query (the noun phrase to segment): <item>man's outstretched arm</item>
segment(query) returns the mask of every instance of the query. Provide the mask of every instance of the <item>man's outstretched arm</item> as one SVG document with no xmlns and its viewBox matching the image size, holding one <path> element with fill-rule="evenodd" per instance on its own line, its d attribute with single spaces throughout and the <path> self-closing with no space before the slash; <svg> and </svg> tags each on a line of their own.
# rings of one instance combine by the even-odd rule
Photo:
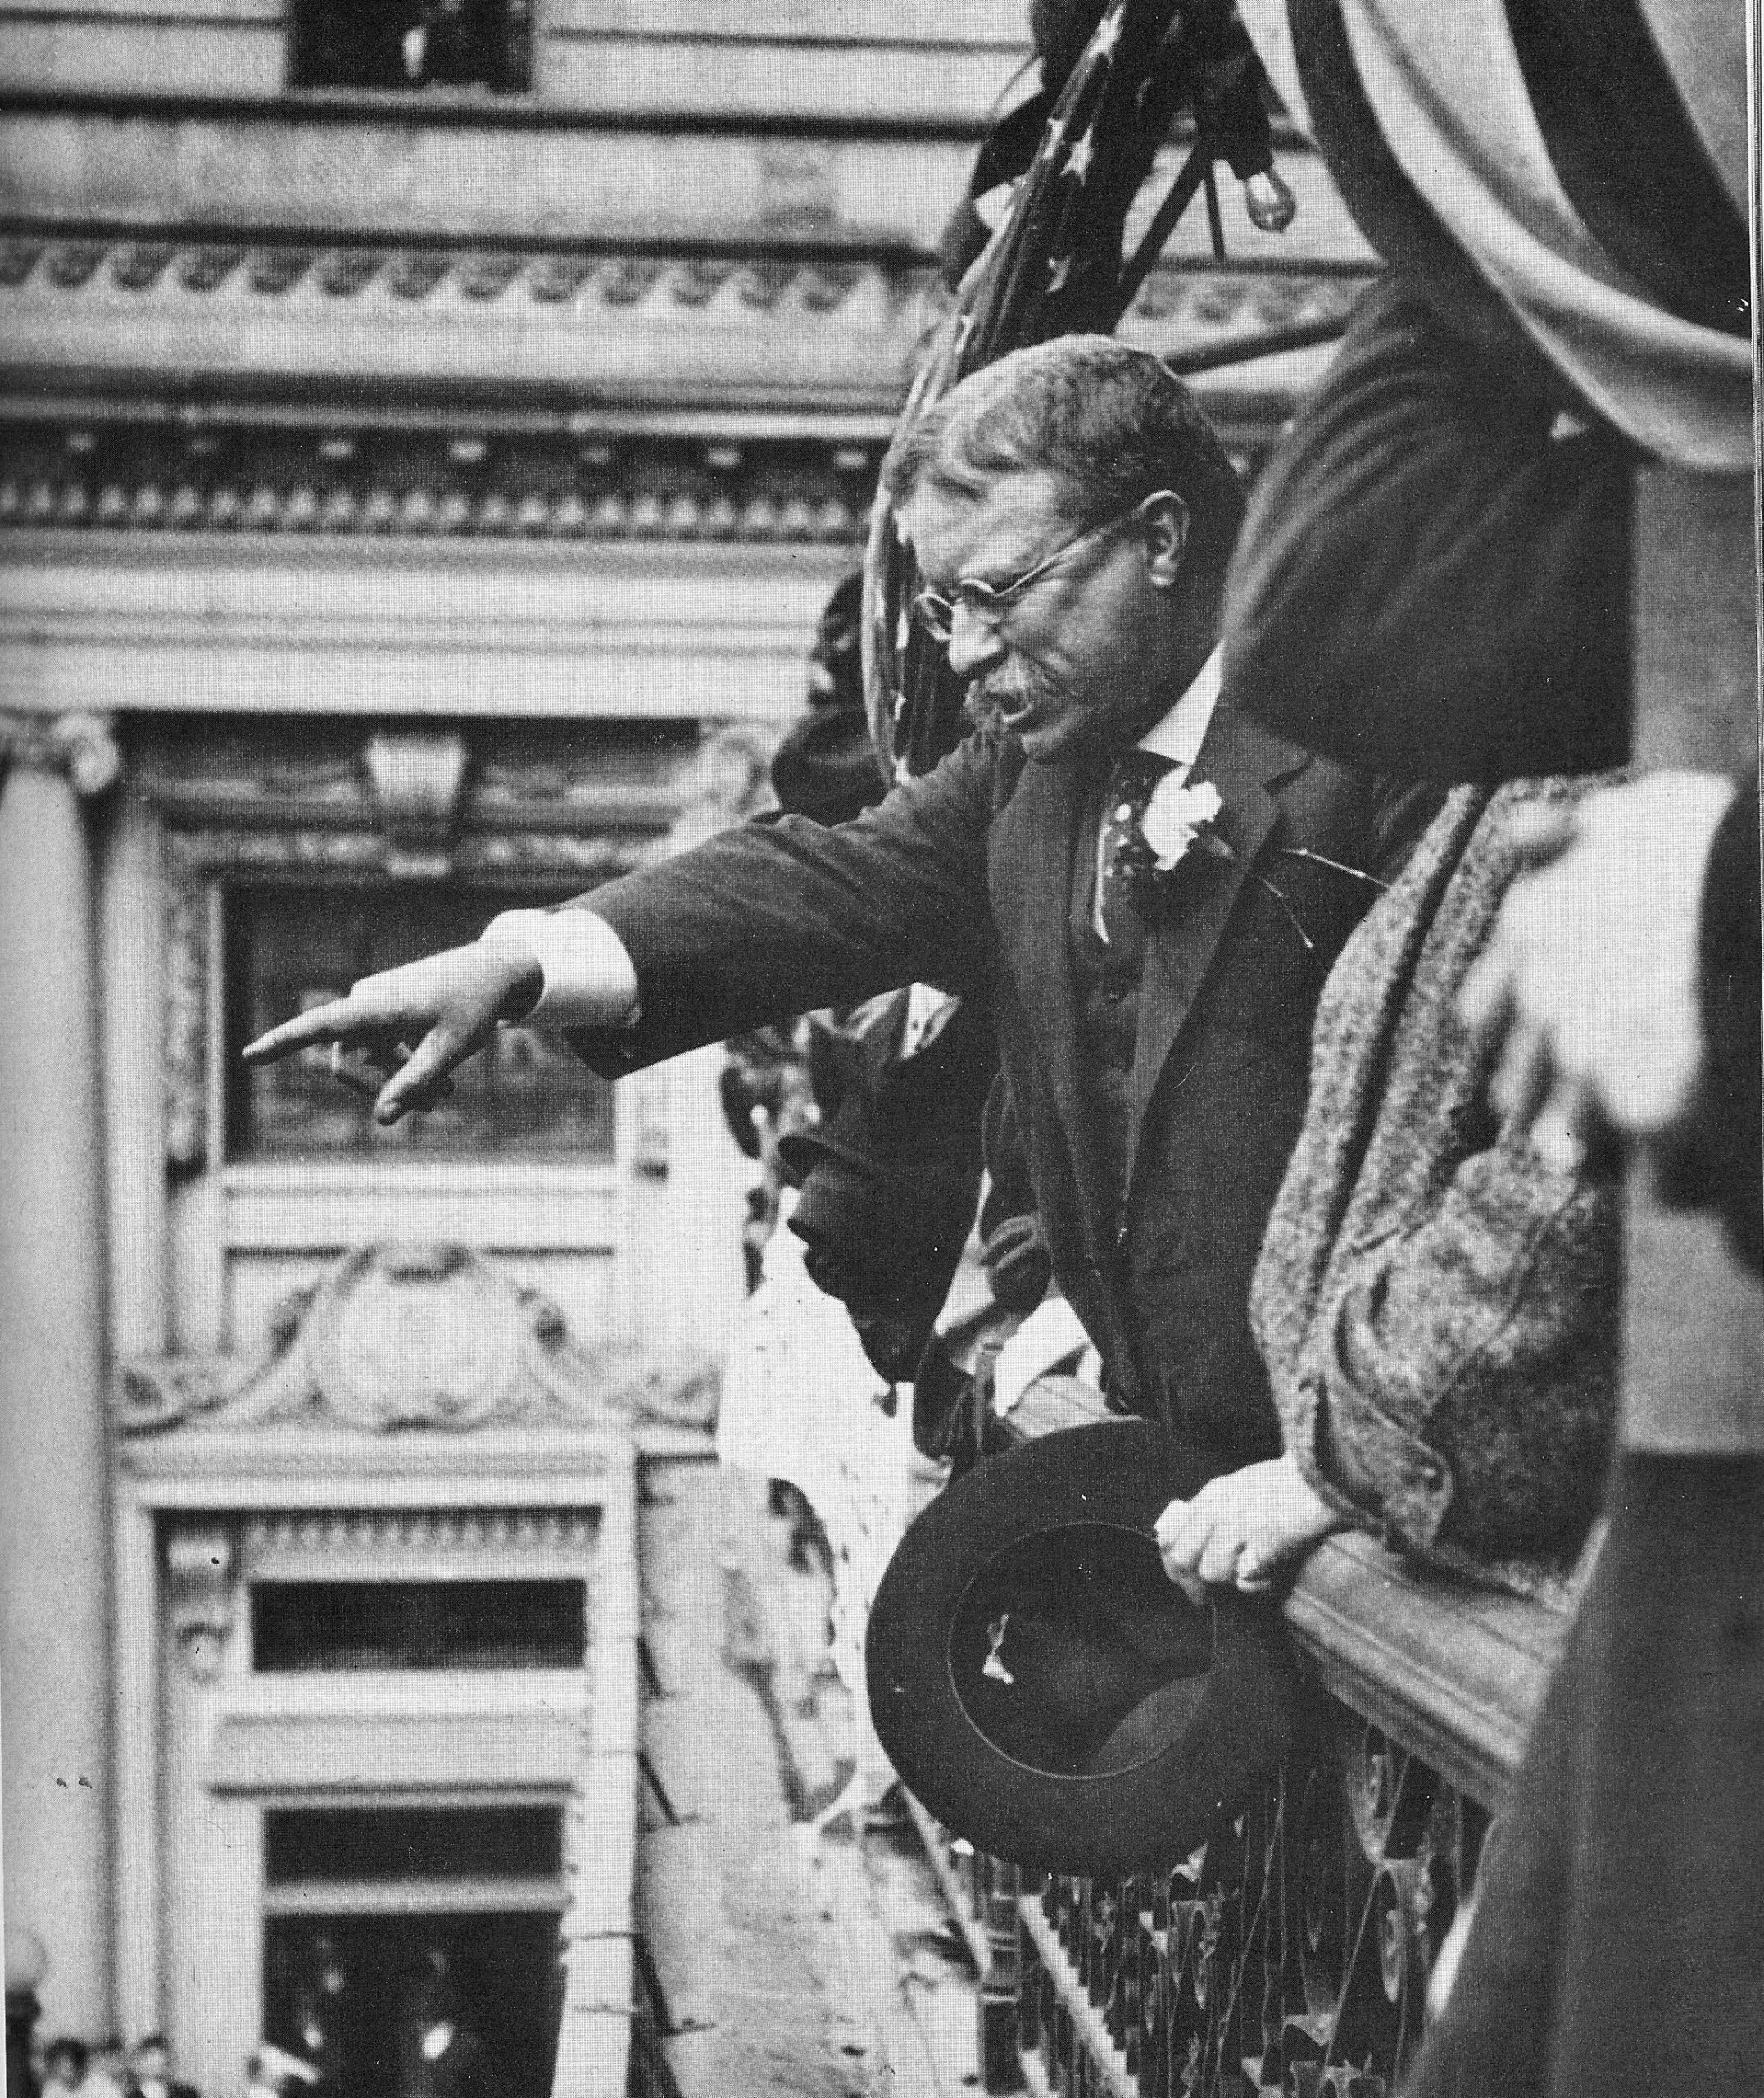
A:
<svg viewBox="0 0 1764 2098">
<path fill-rule="evenodd" d="M 829 829 L 796 816 L 726 831 L 692 851 L 603 886 L 578 903 L 614 931 L 633 961 L 641 1007 L 629 1024 L 596 1034 L 576 1030 L 594 1024 L 559 1012 L 578 1050 L 602 1073 L 613 1077 L 784 1015 L 823 1006 L 845 1006 L 918 979 L 956 991 L 981 988 L 990 974 L 993 947 L 986 873 L 986 842 L 997 765 L 996 742 L 976 737 L 925 777 L 898 789 L 853 822 Z"/>
<path fill-rule="evenodd" d="M 482 940 L 361 981 L 348 995 L 275 1028 L 246 1048 L 247 1061 L 264 1064 L 311 1045 L 331 1043 L 334 1058 L 358 1050 L 391 1076 L 377 1094 L 375 1117 L 388 1124 L 436 1098 L 448 1072 L 483 1046 L 498 1022 L 528 1018 L 545 993 L 540 1016 L 567 1027 L 595 1066 L 614 1075 L 784 1014 L 854 1000 L 918 977 L 968 986 L 985 978 L 991 952 L 985 854 L 999 754 L 996 739 L 980 736 L 853 824 L 828 829 L 798 819 L 727 833 L 666 863 L 609 884 L 551 917 L 555 937 L 534 942 L 533 922 L 494 921 Z"/>
</svg>

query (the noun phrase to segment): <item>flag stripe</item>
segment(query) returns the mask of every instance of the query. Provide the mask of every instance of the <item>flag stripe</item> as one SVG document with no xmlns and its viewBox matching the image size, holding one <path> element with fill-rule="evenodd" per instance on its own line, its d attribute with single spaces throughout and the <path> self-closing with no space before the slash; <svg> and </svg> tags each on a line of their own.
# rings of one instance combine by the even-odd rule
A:
<svg viewBox="0 0 1764 2098">
<path fill-rule="evenodd" d="M 1672 313 L 1696 324 L 1744 335 L 1749 332 L 1749 254 L 1746 226 L 1707 156 L 1633 0 L 1504 0 L 1515 52 L 1555 170 L 1579 214 L 1603 248 Z"/>
<path fill-rule="evenodd" d="M 1391 150 L 1446 229 L 1509 304 L 1548 356 L 1605 416 L 1646 449 L 1694 470 L 1750 473 L 1753 461 L 1750 343 L 1685 320 L 1653 303 L 1643 286 L 1598 244 L 1558 181 L 1531 106 L 1500 0 L 1453 0 L 1449 11 L 1416 8 L 1406 0 L 1342 0 L 1341 16 L 1361 81 Z"/>
</svg>

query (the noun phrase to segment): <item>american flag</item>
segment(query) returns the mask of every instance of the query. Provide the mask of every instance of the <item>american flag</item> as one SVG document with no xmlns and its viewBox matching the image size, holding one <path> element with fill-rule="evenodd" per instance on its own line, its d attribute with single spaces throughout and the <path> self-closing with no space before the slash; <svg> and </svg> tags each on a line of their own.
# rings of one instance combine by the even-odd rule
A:
<svg viewBox="0 0 1764 2098">
<path fill-rule="evenodd" d="M 1189 96 L 1193 56 L 1183 17 L 1215 12 L 1214 6 L 1171 0 L 1116 0 L 1105 11 L 1054 105 L 1038 152 L 991 241 L 968 276 L 923 361 L 902 416 L 904 428 L 964 377 L 1011 350 L 1072 331 L 1112 331 L 1181 211 L 1209 179 L 1213 150 L 1201 137 L 1131 258 L 1122 255 L 1126 216 L 1181 104 Z M 877 747 L 892 752 L 897 773 L 923 773 L 955 744 L 963 733 L 960 688 L 949 674 L 942 650 L 911 617 L 919 575 L 886 494 L 877 493 L 864 561 L 864 680 Z"/>
</svg>

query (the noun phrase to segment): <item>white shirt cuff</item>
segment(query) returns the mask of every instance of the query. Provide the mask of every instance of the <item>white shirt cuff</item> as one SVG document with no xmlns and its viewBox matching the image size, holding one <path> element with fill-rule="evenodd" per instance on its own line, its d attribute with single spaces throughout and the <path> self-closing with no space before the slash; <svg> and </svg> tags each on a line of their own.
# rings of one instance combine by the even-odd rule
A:
<svg viewBox="0 0 1764 2098">
<path fill-rule="evenodd" d="M 515 959 L 537 965 L 543 978 L 540 998 L 519 1024 L 560 1028 L 624 1026 L 635 1022 L 638 1011 L 635 971 L 626 949 L 610 924 L 590 910 L 521 909 L 501 913 L 485 927 L 480 940 Z M 610 989 L 628 983 L 628 1001 L 624 1010 L 608 1015 Z"/>
</svg>

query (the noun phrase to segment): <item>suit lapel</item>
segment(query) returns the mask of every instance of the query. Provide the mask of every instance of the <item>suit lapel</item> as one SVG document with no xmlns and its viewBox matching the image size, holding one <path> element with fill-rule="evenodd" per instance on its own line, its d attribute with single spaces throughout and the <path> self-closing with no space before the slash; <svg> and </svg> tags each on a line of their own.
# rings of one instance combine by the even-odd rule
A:
<svg viewBox="0 0 1764 2098">
<path fill-rule="evenodd" d="M 1077 827 L 1085 803 L 1082 777 L 1072 766 L 1030 763 L 992 830 L 993 905 L 1000 936 L 1064 1133 L 1087 1231 L 1097 1247 L 1106 1242 L 1115 1201 L 1082 1092 L 1076 1000 L 1067 927 Z"/>
<path fill-rule="evenodd" d="M 1216 706 L 1190 776 L 1193 782 L 1211 780 L 1223 803 L 1217 826 L 1234 857 L 1199 870 L 1193 893 L 1155 919 L 1150 930 L 1142 981 L 1126 1161 L 1125 1189 L 1131 1188 L 1145 1116 L 1166 1061 L 1182 1032 L 1242 886 L 1249 878 L 1279 813 L 1279 804 L 1267 786 L 1308 763 L 1307 753 L 1229 706 Z"/>
</svg>

